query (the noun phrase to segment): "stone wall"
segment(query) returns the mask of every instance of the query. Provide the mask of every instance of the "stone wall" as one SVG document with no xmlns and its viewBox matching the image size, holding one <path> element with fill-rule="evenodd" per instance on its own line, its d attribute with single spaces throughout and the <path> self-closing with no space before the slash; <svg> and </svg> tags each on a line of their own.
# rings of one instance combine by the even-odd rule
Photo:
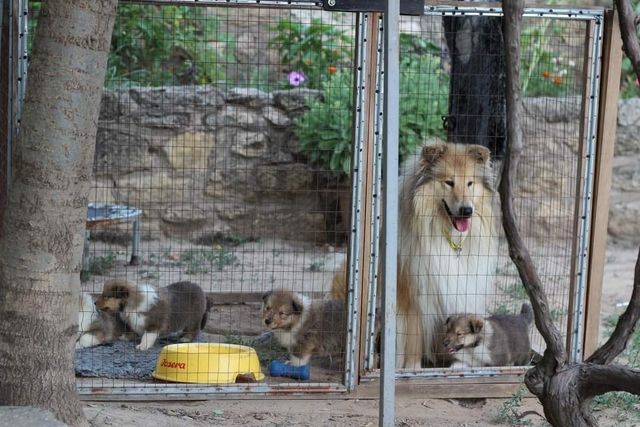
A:
<svg viewBox="0 0 640 427">
<path fill-rule="evenodd" d="M 157 238 L 161 236 L 197 238 L 216 233 L 250 236 L 271 235 L 293 239 L 322 240 L 326 225 L 326 194 L 316 190 L 326 188 L 325 178 L 299 159 L 291 127 L 292 120 L 303 111 L 307 97 L 320 97 L 318 92 L 310 90 L 281 91 L 268 94 L 252 89 L 234 89 L 225 94 L 211 86 L 122 89 L 104 92 L 98 131 L 94 166 L 95 178 L 95 201 L 128 204 L 143 209 L 143 238 Z"/>
<path fill-rule="evenodd" d="M 612 237 L 619 240 L 631 241 L 636 243 L 640 242 L 640 115 L 640 98 L 633 98 L 619 102 L 617 133 L 613 168 L 612 187 L 610 195 L 610 209 L 609 232 Z"/>
<path fill-rule="evenodd" d="M 304 89 L 266 93 L 253 89 L 232 89 L 225 93 L 211 86 L 120 89 L 104 92 L 98 131 L 95 160 L 94 201 L 128 204 L 143 209 L 143 235 L 146 239 L 166 236 L 196 239 L 218 233 L 246 236 L 271 236 L 320 242 L 327 241 L 341 217 L 336 211 L 336 182 L 306 163 L 299 154 L 291 122 L 304 111 L 306 99 L 321 96 L 320 92 Z M 575 186 L 578 125 L 580 113 L 580 99 L 535 98 L 525 100 L 525 149 L 518 176 L 518 211 L 524 233 L 535 237 L 568 236 L 571 231 Z M 610 234 L 616 238 L 640 242 L 640 147 L 635 138 L 640 134 L 640 98 L 620 102 L 611 206 Z"/>
</svg>

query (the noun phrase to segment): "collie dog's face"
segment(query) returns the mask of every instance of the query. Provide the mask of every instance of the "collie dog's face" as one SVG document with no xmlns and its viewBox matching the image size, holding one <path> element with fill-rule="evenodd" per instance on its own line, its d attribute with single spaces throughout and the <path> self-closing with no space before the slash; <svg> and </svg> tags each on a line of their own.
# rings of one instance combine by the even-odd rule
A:
<svg viewBox="0 0 640 427">
<path fill-rule="evenodd" d="M 482 319 L 473 315 L 464 315 L 460 316 L 452 316 L 447 319 L 445 324 L 446 332 L 443 344 L 448 353 L 454 353 L 464 348 L 474 347 L 478 342 L 478 335 L 482 330 L 484 323 Z"/>
<path fill-rule="evenodd" d="M 294 293 L 287 291 L 273 291 L 263 295 L 262 316 L 262 320 L 265 326 L 270 329 L 276 329 L 289 330 L 299 322 L 303 307 L 302 303 Z"/>
<path fill-rule="evenodd" d="M 456 230 L 461 233 L 465 233 L 471 228 L 471 221 L 474 215 L 482 216 L 483 204 L 491 203 L 491 194 L 493 190 L 493 176 L 490 163 L 490 151 L 485 147 L 474 145 L 448 144 L 436 144 L 425 146 L 422 151 L 414 187 L 414 203 L 417 213 L 436 212 L 446 218 L 448 223 Z"/>
<path fill-rule="evenodd" d="M 114 280 L 114 281 L 105 282 L 102 293 L 96 300 L 95 305 L 99 310 L 107 313 L 114 314 L 123 311 L 126 305 L 127 301 L 131 294 L 131 289 L 129 285 L 120 281 Z"/>
</svg>

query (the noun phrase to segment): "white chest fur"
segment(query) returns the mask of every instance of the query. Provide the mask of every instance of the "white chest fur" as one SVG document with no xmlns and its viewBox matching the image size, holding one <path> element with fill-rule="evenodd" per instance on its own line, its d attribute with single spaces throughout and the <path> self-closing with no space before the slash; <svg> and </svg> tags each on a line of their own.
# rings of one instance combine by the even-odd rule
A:
<svg viewBox="0 0 640 427">
<path fill-rule="evenodd" d="M 122 313 L 122 317 L 135 332 L 140 335 L 144 333 L 145 331 L 148 310 L 157 303 L 158 297 L 158 292 L 153 286 L 146 284 L 138 285 L 137 292 L 139 292 L 140 300 L 136 306 L 127 305 Z"/>
</svg>

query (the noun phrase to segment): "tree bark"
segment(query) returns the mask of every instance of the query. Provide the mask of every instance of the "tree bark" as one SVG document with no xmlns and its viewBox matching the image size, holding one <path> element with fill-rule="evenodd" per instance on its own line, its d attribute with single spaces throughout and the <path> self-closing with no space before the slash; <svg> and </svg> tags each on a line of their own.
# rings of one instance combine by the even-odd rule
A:
<svg viewBox="0 0 640 427">
<path fill-rule="evenodd" d="M 451 68 L 449 94 L 449 113 L 446 123 L 449 142 L 481 145 L 490 149 L 494 158 L 501 158 L 504 152 L 506 123 L 504 48 L 501 27 L 502 18 L 477 16 L 478 17 L 443 17 L 446 42 L 451 60 Z"/>
<path fill-rule="evenodd" d="M 100 102 L 117 0 L 52 0 L 44 2 L 36 31 L 20 131 L 14 153 L 14 172 L 0 240 L 0 359 L 0 405 L 32 405 L 48 409 L 60 420 L 71 425 L 86 425 L 76 391 L 73 358 L 78 319 L 79 277 L 89 190 Z"/>
</svg>

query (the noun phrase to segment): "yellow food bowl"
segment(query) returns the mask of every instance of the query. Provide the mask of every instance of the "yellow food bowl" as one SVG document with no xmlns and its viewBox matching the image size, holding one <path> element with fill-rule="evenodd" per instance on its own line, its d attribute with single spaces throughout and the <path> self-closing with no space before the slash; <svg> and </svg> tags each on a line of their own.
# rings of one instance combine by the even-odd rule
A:
<svg viewBox="0 0 640 427">
<path fill-rule="evenodd" d="M 174 382 L 212 384 L 226 384 L 238 382 L 250 382 L 254 377 L 256 381 L 264 380 L 264 375 L 261 370 L 257 354 L 253 348 L 239 345 L 214 343 L 186 343 L 168 345 L 162 348 L 157 360 L 156 367 L 152 375 L 155 379 Z M 241 379 L 237 379 L 240 374 Z"/>
</svg>

